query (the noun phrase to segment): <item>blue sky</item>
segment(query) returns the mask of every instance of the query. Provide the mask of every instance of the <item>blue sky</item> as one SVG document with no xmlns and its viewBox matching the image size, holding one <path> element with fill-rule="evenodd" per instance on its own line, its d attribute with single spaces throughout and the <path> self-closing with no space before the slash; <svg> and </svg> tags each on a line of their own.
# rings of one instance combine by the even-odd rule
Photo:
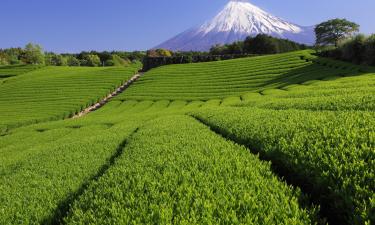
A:
<svg viewBox="0 0 375 225">
<path fill-rule="evenodd" d="M 84 50 L 142 50 L 150 48 L 193 26 L 198 25 L 211 18 L 222 9 L 229 0 L 1 0 L 0 9 L 0 48 L 24 46 L 27 42 L 40 43 L 45 50 L 59 52 L 78 52 Z M 311 1 L 289 0 L 251 0 L 251 2 L 275 15 L 301 25 L 313 25 L 331 18 L 344 17 L 360 24 L 364 33 L 375 33 L 375 0 L 315 0 Z"/>
</svg>

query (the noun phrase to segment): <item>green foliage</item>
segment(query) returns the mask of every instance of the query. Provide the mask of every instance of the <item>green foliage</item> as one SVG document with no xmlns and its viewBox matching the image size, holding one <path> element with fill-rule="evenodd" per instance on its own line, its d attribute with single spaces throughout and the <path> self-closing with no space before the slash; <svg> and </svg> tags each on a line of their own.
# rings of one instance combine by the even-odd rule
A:
<svg viewBox="0 0 375 225">
<path fill-rule="evenodd" d="M 173 53 L 171 51 L 164 49 L 155 49 L 147 51 L 147 56 L 150 57 L 171 57 Z"/>
<path fill-rule="evenodd" d="M 0 140 L 0 152 L 2 156 L 0 160 L 0 197 L 0 224 L 58 224 L 59 220 L 65 215 L 67 208 L 84 186 L 94 177 L 100 175 L 105 165 L 110 165 L 109 159 L 114 155 L 123 142 L 136 128 L 134 123 L 127 122 L 110 129 L 107 124 L 93 123 L 78 123 L 74 121 L 61 121 L 63 122 L 45 124 L 40 126 L 23 129 L 13 135 L 4 136 Z"/>
<path fill-rule="evenodd" d="M 306 49 L 307 46 L 285 39 L 277 38 L 263 34 L 260 34 L 254 37 L 248 37 L 245 41 L 235 42 L 231 44 L 223 45 L 217 45 L 213 46 L 210 50 L 210 54 L 213 55 L 239 54 L 269 54 L 282 53 L 300 50 Z"/>
<path fill-rule="evenodd" d="M 8 64 L 8 60 L 7 60 L 6 56 L 1 54 L 0 57 L 0 65 L 7 65 Z"/>
<path fill-rule="evenodd" d="M 44 53 L 41 46 L 36 44 L 36 45 L 30 43 L 26 45 L 22 56 L 22 61 L 26 63 L 27 64 L 32 64 L 43 65 L 44 63 Z"/>
<path fill-rule="evenodd" d="M 107 52 L 108 51 L 100 52 L 93 51 L 89 52 L 82 52 L 79 54 L 58 54 L 51 52 L 43 53 L 41 45 L 28 44 L 24 49 L 18 48 L 0 49 L 0 65 L 30 64 L 36 64 L 40 65 L 44 64 L 52 66 L 82 66 L 92 66 L 90 67 L 100 66 L 104 64 L 108 61 L 111 66 L 125 66 L 134 61 L 141 61 L 146 53 L 137 51 L 133 52 L 123 52 L 119 51 Z M 107 60 L 113 60 L 113 63 L 110 61 Z"/>
<path fill-rule="evenodd" d="M 104 65 L 107 66 L 127 66 L 131 63 L 127 60 L 125 60 L 120 57 L 121 56 L 115 55 L 111 55 L 110 59 L 108 59 L 106 60 Z"/>
<path fill-rule="evenodd" d="M 364 56 L 365 62 L 366 64 L 375 66 L 375 34 L 374 34 L 370 36 L 369 36 L 366 41 L 365 45 L 365 49 Z"/>
<path fill-rule="evenodd" d="M 367 221 L 374 221 L 374 209 L 372 204 L 375 199 L 375 167 L 374 163 L 375 153 L 375 114 L 363 112 L 318 112 L 290 110 L 286 111 L 257 109 L 253 108 L 224 108 L 215 110 L 211 109 L 198 112 L 193 114 L 210 127 L 233 140 L 259 152 L 261 157 L 272 161 L 279 172 L 293 183 L 301 186 L 320 202 L 323 210 L 336 224 L 363 224 Z"/>
<path fill-rule="evenodd" d="M 90 55 L 85 55 L 81 61 L 80 65 L 81 64 L 83 66 L 96 67 L 101 66 L 101 62 L 99 57 L 98 55 L 88 54 Z"/>
<path fill-rule="evenodd" d="M 17 77 L 0 78 L 0 224 L 179 224 L 315 224 L 316 208 L 322 210 L 317 220 L 323 224 L 326 218 L 332 224 L 374 224 L 374 216 L 375 100 L 375 78 L 371 68 L 315 56 L 311 50 L 290 53 L 216 62 L 166 66 L 150 71 L 121 95 L 114 98 L 102 108 L 79 119 L 55 121 L 69 116 L 107 95 L 131 76 L 142 65 L 133 62 L 129 67 L 91 68 L 47 67 L 32 71 L 29 65 L 0 67 L 0 74 L 12 74 Z M 81 60 L 86 55 L 97 55 L 101 60 L 110 57 L 112 53 L 97 54 L 93 52 L 73 56 Z M 311 200 L 318 205 L 311 208 Z M 125 55 L 117 54 L 124 60 Z M 365 43 L 373 43 L 366 39 Z"/>
<path fill-rule="evenodd" d="M 158 68 L 148 71 L 137 83 L 137 85 L 132 86 L 125 92 L 118 97 L 122 99 L 145 100 L 159 100 L 163 99 L 176 100 L 201 100 L 220 99 L 233 96 L 239 96 L 247 92 L 254 91 L 259 91 L 269 88 L 279 88 L 289 84 L 298 84 L 313 79 L 322 79 L 331 76 L 336 76 L 348 74 L 354 72 L 340 68 L 330 67 L 310 60 L 300 59 L 307 55 L 312 58 L 316 57 L 310 54 L 310 50 L 301 51 L 268 56 L 253 57 L 216 62 L 176 65 L 172 65 Z"/>
<path fill-rule="evenodd" d="M 115 66 L 115 64 L 114 60 L 110 59 L 107 60 L 107 62 L 106 60 L 104 65 L 107 66 Z"/>
<path fill-rule="evenodd" d="M 3 79 L 10 78 L 16 76 L 25 74 L 34 70 L 39 69 L 43 67 L 42 65 L 26 65 L 20 64 L 22 65 L 14 65 L 0 66 L 0 80 Z"/>
<path fill-rule="evenodd" d="M 136 73 L 141 66 L 133 63 L 131 67 L 94 68 L 48 67 L 30 72 L 14 78 L 8 78 L 5 83 L 0 84 L 0 124 L 4 124 L 10 128 L 14 127 L 42 121 L 65 118 L 73 115 L 82 109 L 101 99 L 107 95 Z M 14 67 L 15 70 L 26 69 L 22 67 Z"/>
<path fill-rule="evenodd" d="M 0 61 L 1 59 L 0 65 L 9 65 L 19 64 L 21 63 L 20 58 L 21 60 L 21 55 L 23 54 L 23 50 L 20 48 L 11 48 L 7 49 L 0 49 Z"/>
<path fill-rule="evenodd" d="M 270 169 L 270 164 L 261 162 L 256 156 L 249 155 L 246 149 L 225 140 L 212 132 L 206 127 L 193 119 L 186 116 L 176 116 L 153 120 L 145 124 L 130 138 L 123 154 L 117 159 L 115 164 L 98 181 L 93 183 L 81 197 L 74 204 L 69 215 L 64 222 L 68 224 L 213 224 L 312 224 L 307 212 L 300 207 L 298 202 L 299 194 L 295 192 L 273 175 Z"/>
<path fill-rule="evenodd" d="M 236 54 L 243 54 L 245 53 L 245 49 L 244 42 L 240 41 L 225 45 L 217 45 L 213 46 L 210 50 L 210 54 L 213 55 L 217 55 Z"/>
<path fill-rule="evenodd" d="M 154 68 L 166 65 L 175 64 L 184 64 L 204 62 L 210 62 L 214 61 L 227 60 L 239 58 L 243 58 L 253 56 L 257 56 L 255 55 L 249 55 L 245 54 L 239 55 L 210 55 L 209 53 L 193 52 L 179 52 L 174 54 L 172 57 L 144 57 L 142 62 L 143 64 L 143 71 L 147 71 Z"/>
<path fill-rule="evenodd" d="M 45 56 L 45 64 L 49 66 L 66 66 L 68 65 L 68 61 L 67 58 L 61 55 L 57 55 L 53 53 L 47 53 Z"/>
<path fill-rule="evenodd" d="M 358 35 L 353 38 L 353 39 L 346 42 L 342 44 L 342 56 L 344 60 L 351 61 L 354 63 L 358 64 L 364 60 L 362 57 L 365 51 L 365 47 L 366 37 L 363 35 Z"/>
<path fill-rule="evenodd" d="M 80 62 L 76 57 L 72 56 L 68 56 L 67 59 L 67 65 L 70 66 L 80 66 Z"/>
<path fill-rule="evenodd" d="M 126 66 L 130 64 L 129 60 L 125 60 L 119 56 L 117 55 L 112 55 L 112 59 L 114 64 L 114 66 Z"/>
<path fill-rule="evenodd" d="M 355 33 L 359 31 L 359 25 L 353 22 L 351 22 L 345 19 L 332 19 L 317 25 L 315 28 L 315 32 L 317 40 L 316 39 L 316 44 L 319 45 L 333 45 L 338 46 L 339 42 L 351 36 Z"/>
<path fill-rule="evenodd" d="M 343 60 L 357 64 L 362 64 L 375 66 L 375 35 L 367 36 L 360 34 L 348 39 L 339 44 L 337 48 L 325 50 L 320 53 L 321 56 L 324 56 Z"/>
<path fill-rule="evenodd" d="M 260 34 L 253 38 L 250 37 L 246 39 L 244 43 L 245 47 L 245 49 L 249 52 L 257 54 L 274 54 L 278 52 L 277 46 L 276 42 L 274 42 L 272 37 L 266 35 Z"/>
</svg>

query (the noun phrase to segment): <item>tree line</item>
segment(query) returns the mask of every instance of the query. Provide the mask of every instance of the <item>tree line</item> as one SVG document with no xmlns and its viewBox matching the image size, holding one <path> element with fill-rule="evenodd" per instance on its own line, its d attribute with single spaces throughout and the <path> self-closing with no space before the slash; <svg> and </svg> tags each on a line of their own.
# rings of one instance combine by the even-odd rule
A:
<svg viewBox="0 0 375 225">
<path fill-rule="evenodd" d="M 146 57 L 143 58 L 143 70 L 146 71 L 160 66 L 172 64 L 180 64 L 205 62 L 234 59 L 238 58 L 249 57 L 267 54 L 273 54 L 294 51 L 300 50 L 308 48 L 308 46 L 294 42 L 289 40 L 272 37 L 264 34 L 260 34 L 254 37 L 248 36 L 245 41 L 239 41 L 229 44 L 212 46 L 209 52 L 198 52 L 194 51 L 186 52 L 175 52 L 164 49 L 154 49 L 147 51 Z"/>
<path fill-rule="evenodd" d="M 7 65 L 28 64 L 52 66 L 87 66 L 91 67 L 108 66 L 125 66 L 133 62 L 142 60 L 146 53 L 141 51 L 127 52 L 121 51 L 117 51 L 107 52 L 109 51 L 99 52 L 95 51 L 85 52 L 86 51 L 76 54 L 59 54 L 51 52 L 44 52 L 42 47 L 37 44 L 28 43 L 24 48 L 16 48 L 0 49 L 0 65 Z"/>
<path fill-rule="evenodd" d="M 316 26 L 315 31 L 317 37 L 316 46 L 319 51 L 319 56 L 329 57 L 350 62 L 357 64 L 361 64 L 366 65 L 375 66 L 375 34 L 367 36 L 363 34 L 358 33 L 360 26 L 353 22 L 349 21 L 345 19 L 334 19 L 322 23 Z"/>
<path fill-rule="evenodd" d="M 301 44 L 285 39 L 277 38 L 264 34 L 259 34 L 254 37 L 250 36 L 245 39 L 245 41 L 239 41 L 229 44 L 221 45 L 217 45 L 213 46 L 210 50 L 211 55 L 243 54 L 274 54 L 287 52 L 307 49 L 308 47 L 307 45 Z"/>
<path fill-rule="evenodd" d="M 243 41 L 239 41 L 229 44 L 212 46 L 208 52 L 174 52 L 164 49 L 153 49 L 146 52 L 142 51 L 126 52 L 122 51 L 102 52 L 93 51 L 74 54 L 58 54 L 51 52 L 44 52 L 40 45 L 30 43 L 23 48 L 16 48 L 0 49 L 0 65 L 30 64 L 60 66 L 122 66 L 127 65 L 135 61 L 143 61 L 146 68 L 153 68 L 161 65 L 185 63 L 205 62 L 223 60 L 257 55 L 272 54 L 301 50 L 315 47 L 319 55 L 347 61 L 358 64 L 375 65 L 375 34 L 368 36 L 362 34 L 358 34 L 360 26 L 353 22 L 343 19 L 332 19 L 319 24 L 315 27 L 316 41 L 315 46 L 309 46 L 301 44 L 285 39 L 276 38 L 265 34 L 260 34 L 254 37 L 250 36 Z"/>
</svg>

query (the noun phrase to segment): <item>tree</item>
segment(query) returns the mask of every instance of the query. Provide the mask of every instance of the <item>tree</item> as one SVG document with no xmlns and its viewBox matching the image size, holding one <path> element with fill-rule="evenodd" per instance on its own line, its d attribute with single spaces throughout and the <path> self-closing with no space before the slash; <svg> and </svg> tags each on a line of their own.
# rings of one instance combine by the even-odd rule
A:
<svg viewBox="0 0 375 225">
<path fill-rule="evenodd" d="M 7 65 L 9 63 L 6 55 L 4 54 L 0 54 L 0 65 Z"/>
<path fill-rule="evenodd" d="M 30 43 L 26 45 L 24 51 L 22 58 L 23 61 L 27 64 L 44 64 L 44 53 L 41 46 L 39 45 L 35 45 L 31 43 Z"/>
<path fill-rule="evenodd" d="M 101 65 L 101 62 L 99 57 L 97 56 L 99 55 L 89 54 L 88 55 L 84 55 L 82 60 L 81 61 L 81 65 L 84 66 L 97 67 Z"/>
<path fill-rule="evenodd" d="M 45 56 L 45 63 L 46 65 L 55 66 L 67 66 L 67 58 L 61 55 L 53 53 L 46 53 Z"/>
<path fill-rule="evenodd" d="M 147 51 L 147 56 L 150 57 L 171 57 L 173 55 L 171 51 L 164 49 L 154 49 Z"/>
<path fill-rule="evenodd" d="M 375 34 L 369 36 L 367 40 L 366 39 L 365 47 L 365 51 L 364 56 L 365 60 L 368 65 L 372 65 L 375 66 Z"/>
<path fill-rule="evenodd" d="M 229 45 L 228 46 L 228 50 L 230 53 L 231 54 L 243 54 L 244 52 L 244 42 L 238 41 L 233 43 Z"/>
<path fill-rule="evenodd" d="M 276 39 L 264 34 L 260 34 L 253 38 L 249 37 L 245 40 L 244 45 L 245 52 L 252 54 L 274 54 L 279 52 L 278 47 L 277 41 Z"/>
<path fill-rule="evenodd" d="M 54 65 L 59 66 L 67 66 L 67 60 L 64 56 L 60 55 L 55 55 L 52 57 L 52 61 Z"/>
<path fill-rule="evenodd" d="M 67 65 L 70 66 L 80 66 L 80 62 L 76 57 L 72 56 L 68 56 L 67 61 Z"/>
<path fill-rule="evenodd" d="M 113 56 L 112 54 L 112 59 L 114 66 L 125 66 L 130 64 L 129 60 L 125 60 L 119 56 L 114 54 Z"/>
<path fill-rule="evenodd" d="M 332 19 L 317 25 L 315 28 L 316 40 L 316 44 L 319 45 L 335 45 L 335 47 L 337 47 L 340 41 L 344 40 L 346 38 L 350 37 L 354 34 L 359 31 L 359 25 L 353 22 L 351 22 L 345 19 Z"/>
<path fill-rule="evenodd" d="M 228 49 L 228 45 L 223 45 L 217 44 L 213 46 L 212 46 L 210 50 L 210 54 L 213 55 L 223 55 L 228 54 L 229 50 Z"/>
<path fill-rule="evenodd" d="M 359 34 L 353 38 L 348 40 L 341 45 L 340 44 L 340 48 L 342 52 L 342 58 L 347 61 L 350 61 L 354 63 L 358 64 L 363 63 L 366 46 L 365 47 L 366 41 L 366 36 L 362 34 Z"/>
</svg>

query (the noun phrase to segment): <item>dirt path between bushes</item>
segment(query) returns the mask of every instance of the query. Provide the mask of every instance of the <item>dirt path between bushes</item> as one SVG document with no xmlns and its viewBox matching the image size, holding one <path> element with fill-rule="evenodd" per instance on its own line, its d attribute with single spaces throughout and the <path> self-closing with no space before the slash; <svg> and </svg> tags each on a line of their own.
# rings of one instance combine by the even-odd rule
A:
<svg viewBox="0 0 375 225">
<path fill-rule="evenodd" d="M 121 93 L 125 90 L 133 83 L 145 74 L 140 72 L 136 74 L 119 87 L 113 92 L 98 102 L 91 106 L 83 110 L 77 114 L 72 117 L 72 119 L 76 119 L 84 116 L 91 112 L 95 111 L 104 106 L 108 101 Z"/>
</svg>

